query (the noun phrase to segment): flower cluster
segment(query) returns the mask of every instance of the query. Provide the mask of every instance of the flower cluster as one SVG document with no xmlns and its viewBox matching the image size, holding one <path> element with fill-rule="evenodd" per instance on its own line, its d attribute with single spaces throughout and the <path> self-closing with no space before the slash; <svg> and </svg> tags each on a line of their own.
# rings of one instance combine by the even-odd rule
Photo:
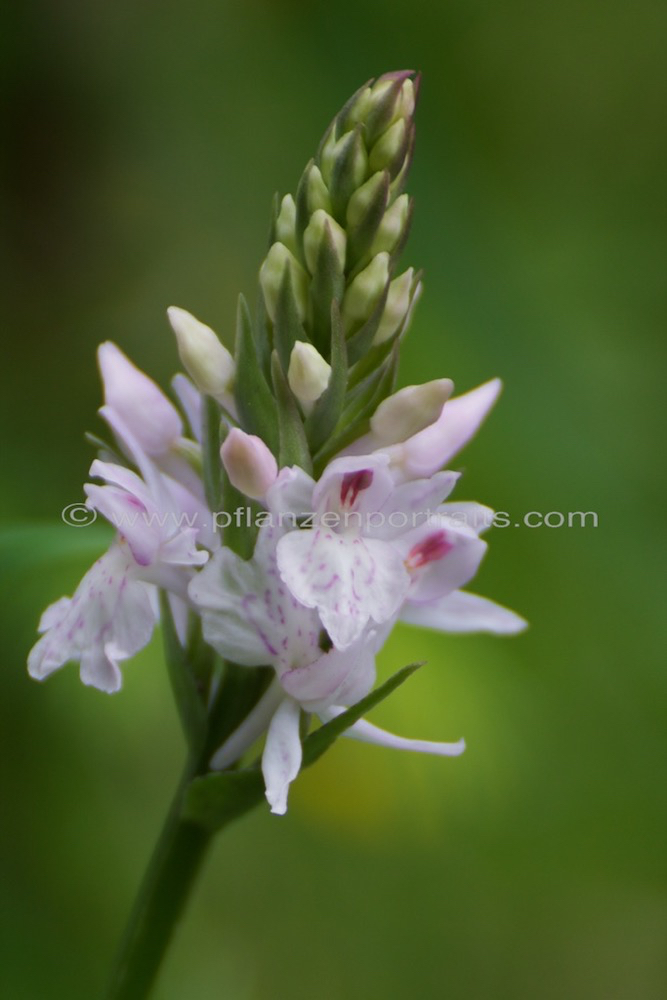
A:
<svg viewBox="0 0 667 1000">
<path fill-rule="evenodd" d="M 335 119 L 296 189 L 276 205 L 270 250 L 259 271 L 261 307 L 253 324 L 244 301 L 240 301 L 234 358 L 209 327 L 175 306 L 168 311 L 185 371 L 172 381 L 179 408 L 112 343 L 98 349 L 105 401 L 100 412 L 114 440 L 91 465 L 86 502 L 119 529 L 110 548 L 86 574 L 72 597 L 60 599 L 43 613 L 39 640 L 29 655 L 29 674 L 41 680 L 71 660 L 79 661 L 82 681 L 110 693 L 121 687 L 120 664 L 148 644 L 161 613 L 168 614 L 186 657 L 198 642 L 211 651 L 211 668 L 197 674 L 197 693 L 204 711 L 226 694 L 225 672 L 239 667 L 272 680 L 258 684 L 205 762 L 212 770 L 232 768 L 260 737 L 265 736 L 261 767 L 272 812 L 285 813 L 289 786 L 301 767 L 304 723 L 312 713 L 326 723 L 370 693 L 375 681 L 375 657 L 397 621 L 445 631 L 515 633 L 526 625 L 515 613 L 461 589 L 473 578 L 487 547 L 479 532 L 490 522 L 488 507 L 449 499 L 459 475 L 443 468 L 476 431 L 501 390 L 497 379 L 454 399 L 449 378 L 394 391 L 398 350 L 421 286 L 413 269 L 394 275 L 411 216 L 411 201 L 402 191 L 412 153 L 417 77 L 407 72 L 387 75 L 363 87 Z M 386 746 L 445 755 L 460 754 L 464 744 L 407 740 L 359 719 L 345 735 Z M 272 515 L 262 525 L 214 533 L 211 510 L 234 506 L 241 499 Z M 184 520 L 158 516 L 177 511 L 193 515 Z"/>
</svg>

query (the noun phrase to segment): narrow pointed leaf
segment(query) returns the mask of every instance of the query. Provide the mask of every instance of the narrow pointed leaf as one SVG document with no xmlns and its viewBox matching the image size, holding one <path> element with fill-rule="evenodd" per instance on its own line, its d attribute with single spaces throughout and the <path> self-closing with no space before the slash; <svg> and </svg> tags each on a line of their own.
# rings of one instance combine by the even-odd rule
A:
<svg viewBox="0 0 667 1000">
<path fill-rule="evenodd" d="M 389 174 L 385 171 L 377 188 L 360 221 L 353 228 L 348 224 L 348 236 L 346 269 L 349 274 L 357 273 L 365 267 L 368 262 L 368 253 L 388 205 L 390 180 Z"/>
<path fill-rule="evenodd" d="M 207 502 L 211 511 L 216 511 L 220 509 L 222 498 L 222 465 L 220 457 L 221 429 L 221 410 L 219 404 L 209 396 L 202 396 L 202 456 L 204 485 Z"/>
<path fill-rule="evenodd" d="M 160 597 L 161 621 L 166 663 L 173 693 L 182 726 L 188 745 L 193 753 L 198 753 L 202 746 L 205 734 L 206 714 L 201 695 L 198 689 L 193 669 L 186 651 L 179 641 L 167 595 L 161 591 Z"/>
<path fill-rule="evenodd" d="M 361 127 L 359 126 L 341 141 L 343 147 L 336 157 L 333 165 L 329 187 L 334 217 L 342 224 L 345 225 L 345 213 L 348 202 L 354 190 L 363 182 L 366 169 L 367 155 L 361 135 Z"/>
<path fill-rule="evenodd" d="M 338 304 L 334 301 L 331 308 L 331 351 L 330 362 L 332 371 L 327 388 L 315 405 L 305 424 L 306 432 L 311 451 L 315 452 L 326 442 L 333 432 L 339 420 L 345 396 L 347 380 L 347 365 L 346 344 L 343 332 Z"/>
<path fill-rule="evenodd" d="M 332 304 L 340 305 L 345 287 L 345 279 L 329 226 L 326 225 L 318 253 L 315 271 L 310 286 L 310 302 L 312 317 L 312 343 L 325 358 L 329 359 L 332 332 L 331 325 Z"/>
<path fill-rule="evenodd" d="M 382 701 L 421 667 L 424 663 L 414 663 L 399 670 L 393 676 L 354 705 L 310 734 L 303 742 L 303 757 L 302 768 L 311 765 L 329 748 L 336 739 L 365 714 Z"/>
<path fill-rule="evenodd" d="M 391 277 L 390 275 L 382 295 L 376 305 L 367 321 L 352 335 L 348 338 L 347 345 L 348 364 L 352 365 L 362 357 L 370 348 L 381 321 L 387 299 Z"/>
<path fill-rule="evenodd" d="M 309 450 L 304 427 L 296 402 L 287 381 L 275 351 L 272 358 L 272 368 L 273 382 L 278 412 L 278 432 L 279 438 L 278 461 L 280 467 L 297 465 L 309 472 L 312 466 Z"/>
<path fill-rule="evenodd" d="M 243 296 L 240 296 L 237 317 L 236 352 L 237 371 L 236 378 L 235 396 L 241 424 L 243 429 L 262 438 L 275 455 L 278 450 L 277 418 L 275 401 L 261 368 L 253 338 L 253 332 L 247 305 Z"/>
<path fill-rule="evenodd" d="M 292 349 L 296 341 L 307 341 L 307 337 L 300 319 L 294 289 L 290 267 L 286 264 L 283 272 L 276 310 L 274 325 L 274 338 L 273 345 L 279 359 L 284 372 L 288 370 Z"/>
</svg>

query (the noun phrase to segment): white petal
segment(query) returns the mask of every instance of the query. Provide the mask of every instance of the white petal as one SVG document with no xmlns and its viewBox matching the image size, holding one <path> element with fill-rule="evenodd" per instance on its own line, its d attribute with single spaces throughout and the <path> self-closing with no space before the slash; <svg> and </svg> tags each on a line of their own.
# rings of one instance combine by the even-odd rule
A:
<svg viewBox="0 0 667 1000">
<path fill-rule="evenodd" d="M 495 511 L 487 506 L 471 501 L 454 501 L 440 505 L 437 511 L 452 519 L 452 521 L 471 528 L 477 535 L 492 527 Z"/>
<path fill-rule="evenodd" d="M 156 620 L 155 611 L 151 601 L 151 587 L 132 576 L 135 564 L 126 544 L 114 543 L 84 576 L 71 600 L 63 599 L 47 610 L 40 624 L 45 628 L 44 634 L 29 653 L 28 669 L 31 676 L 41 680 L 70 661 L 80 661 L 82 680 L 105 691 L 117 690 L 121 682 L 116 661 L 127 659 L 146 645 L 151 637 Z"/>
<path fill-rule="evenodd" d="M 313 498 L 314 480 L 300 468 L 295 466 L 282 468 L 275 482 L 267 492 L 265 500 L 267 506 L 277 522 L 279 527 L 289 530 L 295 526 L 297 519 L 311 512 L 313 508 Z"/>
<path fill-rule="evenodd" d="M 122 687 L 122 675 L 115 658 L 110 653 L 105 646 L 97 644 L 85 651 L 81 657 L 80 672 L 80 679 L 85 685 L 94 687 L 103 692 L 109 694 L 116 693 Z"/>
<path fill-rule="evenodd" d="M 508 635 L 519 633 L 527 627 L 527 622 L 514 612 L 480 596 L 462 591 L 456 591 L 443 598 L 429 603 L 414 603 L 407 601 L 402 608 L 400 620 L 407 624 L 415 625 L 450 633 L 466 633 L 483 632 Z"/>
<path fill-rule="evenodd" d="M 429 479 L 420 479 L 406 482 L 395 487 L 376 518 L 371 515 L 366 519 L 367 527 L 364 532 L 376 537 L 387 538 L 396 537 L 426 522 L 429 517 L 446 507 L 442 502 L 451 492 L 460 477 L 459 472 L 443 471 L 435 474 Z"/>
<path fill-rule="evenodd" d="M 52 627 L 58 624 L 64 617 L 71 603 L 71 598 L 66 597 L 62 597 L 46 608 L 41 617 L 38 627 L 39 634 L 46 632 Z"/>
<path fill-rule="evenodd" d="M 294 531 L 284 536 L 278 543 L 277 552 L 278 567 L 282 578 L 297 601 L 309 608 L 316 607 L 334 645 L 342 650 L 350 646 L 361 634 L 370 618 L 378 624 L 389 619 L 398 609 L 409 587 L 410 579 L 399 552 L 389 543 L 359 536 L 341 535 L 319 528 L 309 531 Z"/>
<path fill-rule="evenodd" d="M 214 770 L 222 770 L 239 759 L 246 750 L 261 736 L 280 703 L 284 698 L 284 694 L 277 679 L 274 680 L 248 715 L 226 740 L 211 758 L 210 767 Z"/>
<path fill-rule="evenodd" d="M 393 734 L 374 725 L 361 718 L 341 735 L 360 741 L 375 744 L 386 748 L 417 752 L 443 756 L 459 756 L 465 749 L 465 743 L 463 739 L 453 743 L 448 743 L 409 739 Z M 324 721 L 341 714 L 345 709 L 338 706 L 319 714 Z"/>
<path fill-rule="evenodd" d="M 324 706 L 343 701 L 347 704 L 355 703 L 370 691 L 375 681 L 375 664 L 374 647 L 362 639 L 344 651 L 333 648 L 311 664 L 281 673 L 280 680 L 285 691 L 310 711 L 318 711 Z"/>
<path fill-rule="evenodd" d="M 204 637 L 222 656 L 242 665 L 256 666 L 273 662 L 276 652 L 270 638 L 272 622 L 265 614 L 265 605 L 260 598 L 261 583 L 256 566 L 251 562 L 246 562 L 228 549 L 220 549 L 209 561 L 202 571 L 197 574 L 190 583 L 188 590 L 190 598 L 201 611 Z"/>
<path fill-rule="evenodd" d="M 262 759 L 262 768 L 266 789 L 266 797 L 271 807 L 271 812 L 281 816 L 286 812 L 289 785 L 299 773 L 302 757 L 302 750 L 299 732 L 300 708 L 298 704 L 287 697 L 276 711 L 270 723 Z"/>
<path fill-rule="evenodd" d="M 202 396 L 189 378 L 180 372 L 173 377 L 171 384 L 184 411 L 194 438 L 200 443 L 202 439 Z"/>
<path fill-rule="evenodd" d="M 150 513 L 145 505 L 135 496 L 116 486 L 101 486 L 94 484 L 85 484 L 84 489 L 88 505 L 101 513 L 118 532 L 127 540 L 134 558 L 139 566 L 148 566 L 156 560 L 159 544 L 159 534 L 150 522 Z"/>
</svg>

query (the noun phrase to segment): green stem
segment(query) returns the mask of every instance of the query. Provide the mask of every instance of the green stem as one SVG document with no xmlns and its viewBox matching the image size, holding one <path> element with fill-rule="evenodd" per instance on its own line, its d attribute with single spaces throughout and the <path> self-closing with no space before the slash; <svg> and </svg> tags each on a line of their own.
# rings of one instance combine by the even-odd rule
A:
<svg viewBox="0 0 667 1000">
<path fill-rule="evenodd" d="M 172 936 L 175 927 L 183 911 L 211 839 L 211 833 L 196 825 L 181 819 L 182 802 L 185 789 L 197 771 L 196 767 L 188 765 L 171 807 L 134 905 L 120 949 L 105 1000 L 144 1000 L 149 994 Z"/>
</svg>

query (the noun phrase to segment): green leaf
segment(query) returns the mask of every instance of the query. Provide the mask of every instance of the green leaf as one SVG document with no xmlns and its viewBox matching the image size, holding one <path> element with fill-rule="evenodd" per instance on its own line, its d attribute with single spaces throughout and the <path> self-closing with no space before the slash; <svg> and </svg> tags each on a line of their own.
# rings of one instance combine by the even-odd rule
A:
<svg viewBox="0 0 667 1000">
<path fill-rule="evenodd" d="M 380 324 L 386 303 L 391 279 L 391 273 L 382 294 L 367 321 L 348 338 L 347 344 L 348 364 L 353 365 L 369 351 Z"/>
<path fill-rule="evenodd" d="M 290 265 L 286 264 L 283 273 L 276 308 L 274 324 L 274 347 L 284 372 L 288 371 L 292 349 L 296 341 L 307 341 L 307 336 L 301 322 L 293 285 L 292 275 Z"/>
<path fill-rule="evenodd" d="M 310 472 L 312 465 L 307 441 L 303 423 L 297 407 L 296 402 L 288 384 L 275 351 L 272 360 L 272 372 L 274 388 L 278 409 L 279 431 L 279 467 L 298 465 L 306 471 Z"/>
<path fill-rule="evenodd" d="M 372 108 L 368 114 L 365 121 L 367 141 L 369 148 L 373 145 L 390 124 L 394 115 L 397 102 L 399 98 L 404 81 L 404 77 L 398 77 L 379 99 L 375 98 Z"/>
<path fill-rule="evenodd" d="M 188 788 L 185 796 L 182 819 L 195 823 L 211 832 L 216 832 L 263 801 L 265 789 L 262 774 L 257 767 L 212 773 L 194 779 Z M 403 668 L 359 702 L 306 737 L 303 743 L 302 769 L 311 765 L 355 722 L 384 699 L 411 676 L 422 664 L 416 663 Z"/>
<path fill-rule="evenodd" d="M 332 371 L 327 388 L 315 405 L 305 424 L 305 428 L 311 451 L 315 452 L 326 442 L 333 432 L 338 422 L 345 397 L 347 381 L 347 353 L 338 303 L 333 302 L 331 306 L 331 345 L 330 360 Z"/>
<path fill-rule="evenodd" d="M 370 201 L 366 207 L 363 215 L 353 228 L 348 224 L 348 234 L 346 268 L 350 277 L 364 268 L 370 260 L 368 253 L 387 208 L 389 199 L 389 188 L 390 180 L 389 175 L 385 170 Z M 377 183 L 374 178 L 367 183 Z"/>
<path fill-rule="evenodd" d="M 241 723 L 250 712 L 265 692 L 275 675 L 273 668 L 265 667 L 249 669 L 225 660 L 221 679 L 209 711 L 209 718 L 207 742 L 207 757 L 211 756 Z"/>
<path fill-rule="evenodd" d="M 347 205 L 352 194 L 363 182 L 366 176 L 368 160 L 366 149 L 362 137 L 362 127 L 358 126 L 345 137 L 341 139 L 341 147 L 333 163 L 329 187 L 333 212 L 334 217 L 344 226 Z"/>
<path fill-rule="evenodd" d="M 219 511 L 222 497 L 222 465 L 220 457 L 221 431 L 221 409 L 219 404 L 208 395 L 203 395 L 202 400 L 202 447 L 203 479 L 207 502 L 211 511 Z"/>
<path fill-rule="evenodd" d="M 312 158 L 306 166 L 300 179 L 295 195 L 296 217 L 295 231 L 298 255 L 301 264 L 305 266 L 305 257 L 303 245 L 303 238 L 305 230 L 310 220 L 310 207 L 308 201 L 308 180 L 311 168 L 316 163 Z"/>
<path fill-rule="evenodd" d="M 367 378 L 365 382 L 356 387 L 354 394 L 345 407 L 335 434 L 316 454 L 313 459 L 314 474 L 317 479 L 328 462 L 334 455 L 368 431 L 370 418 L 382 401 L 392 392 L 395 385 L 398 366 L 398 342 L 396 341 L 388 359 L 380 370 Z"/>
<path fill-rule="evenodd" d="M 184 820 L 195 823 L 211 832 L 216 832 L 263 801 L 265 789 L 262 775 L 259 770 L 247 769 L 235 771 L 224 771 L 193 779 L 185 794 L 182 816 Z"/>
<path fill-rule="evenodd" d="M 310 734 L 303 742 L 303 751 L 302 768 L 309 766 L 315 762 L 331 745 L 340 736 L 365 714 L 382 701 L 421 667 L 424 662 L 417 662 L 401 669 L 385 682 L 354 705 Z"/>
<path fill-rule="evenodd" d="M 332 128 L 336 130 L 336 138 L 338 138 L 355 125 L 359 117 L 355 114 L 357 103 L 364 93 L 374 82 L 373 78 L 370 78 L 351 96 L 336 116 L 324 136 L 321 143 L 318 155 L 321 155 L 321 151 Z"/>
<path fill-rule="evenodd" d="M 262 438 L 274 454 L 278 454 L 278 439 L 276 406 L 272 393 L 261 369 L 253 337 L 253 330 L 247 305 L 243 296 L 240 295 L 237 316 L 236 349 L 236 377 L 235 396 L 241 423 L 243 429 Z"/>
<path fill-rule="evenodd" d="M 167 595 L 161 591 L 160 596 L 161 620 L 166 662 L 172 689 L 186 739 L 192 753 L 198 754 L 202 747 L 206 730 L 206 713 L 201 694 L 198 688 L 194 671 L 186 650 L 182 646 L 178 637 Z"/>
<path fill-rule="evenodd" d="M 329 226 L 325 225 L 323 238 L 318 251 L 315 271 L 310 284 L 309 295 L 312 318 L 312 342 L 321 354 L 328 360 L 330 355 L 332 330 L 331 322 L 332 304 L 340 305 L 345 287 L 345 280 Z"/>
</svg>

